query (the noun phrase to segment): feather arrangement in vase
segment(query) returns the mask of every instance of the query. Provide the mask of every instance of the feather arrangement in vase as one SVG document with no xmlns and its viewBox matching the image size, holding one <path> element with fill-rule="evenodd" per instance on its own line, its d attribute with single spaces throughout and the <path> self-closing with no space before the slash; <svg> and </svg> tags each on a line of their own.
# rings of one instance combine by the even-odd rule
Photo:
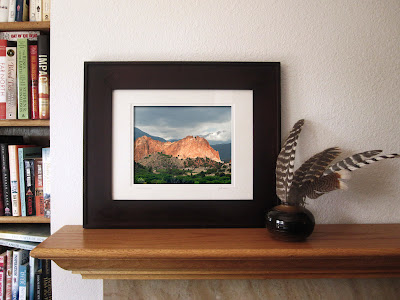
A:
<svg viewBox="0 0 400 300">
<path fill-rule="evenodd" d="M 358 153 L 334 163 L 333 162 L 341 153 L 338 147 L 329 148 L 314 155 L 306 161 L 294 172 L 295 156 L 298 138 L 304 124 L 304 119 L 297 121 L 293 127 L 278 156 L 276 166 L 276 193 L 282 204 L 277 206 L 268 213 L 267 218 L 267 228 L 274 233 L 274 237 L 285 240 L 301 240 L 306 238 L 312 231 L 315 223 L 311 212 L 304 208 L 306 198 L 315 199 L 329 192 L 339 189 L 347 189 L 347 185 L 343 181 L 350 178 L 350 172 L 371 164 L 382 160 L 400 157 L 398 153 L 376 156 L 382 152 L 381 150 L 374 150 Z M 291 230 L 298 231 L 308 231 L 302 236 L 292 236 L 288 232 L 290 223 L 281 220 L 283 214 L 296 215 L 297 220 L 300 213 L 304 217 L 295 224 L 291 225 Z M 308 224 L 306 229 L 302 229 L 301 224 Z"/>
</svg>

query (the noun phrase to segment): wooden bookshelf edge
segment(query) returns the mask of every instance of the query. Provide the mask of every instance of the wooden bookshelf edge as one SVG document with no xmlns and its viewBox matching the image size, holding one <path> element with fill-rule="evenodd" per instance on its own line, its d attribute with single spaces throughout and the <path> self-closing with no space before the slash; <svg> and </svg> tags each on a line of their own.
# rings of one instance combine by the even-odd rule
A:
<svg viewBox="0 0 400 300">
<path fill-rule="evenodd" d="M 47 239 L 30 253 L 34 258 L 51 259 L 62 268 L 81 275 L 86 279 L 225 279 L 308 278 L 351 278 L 400 277 L 400 237 L 397 233 L 400 229 L 400 224 L 364 225 L 318 225 L 310 239 L 303 243 L 286 243 L 273 240 L 263 228 L 223 229 L 84 229 L 80 226 L 65 226 Z"/>
<path fill-rule="evenodd" d="M 18 119 L 16 120 L 0 120 L 0 127 L 49 127 L 50 125 L 50 120 L 22 120 Z"/>
<path fill-rule="evenodd" d="M 27 22 L 0 22 L 0 31 L 24 31 L 33 30 L 46 31 L 50 31 L 50 21 L 35 22 L 31 22 L 25 21 Z"/>
<path fill-rule="evenodd" d="M 4 216 L 0 216 L 0 223 L 4 224 L 5 223 L 11 223 L 30 224 L 34 224 L 32 223 L 41 224 L 50 224 L 50 219 L 48 218 L 35 216 L 29 217 L 18 217 Z"/>
</svg>

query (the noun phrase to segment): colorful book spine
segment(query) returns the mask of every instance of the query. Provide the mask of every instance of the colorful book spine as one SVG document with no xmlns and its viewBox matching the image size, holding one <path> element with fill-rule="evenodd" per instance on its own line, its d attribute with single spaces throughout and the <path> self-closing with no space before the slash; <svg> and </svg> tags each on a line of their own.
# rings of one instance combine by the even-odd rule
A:
<svg viewBox="0 0 400 300">
<path fill-rule="evenodd" d="M 29 271 L 29 263 L 26 263 L 20 266 L 19 281 L 19 300 L 26 300 L 29 294 L 28 292 L 29 284 L 29 275 L 28 277 Z"/>
<path fill-rule="evenodd" d="M 6 22 L 8 21 L 9 5 L 9 0 L 0 0 L 0 22 Z"/>
<path fill-rule="evenodd" d="M 7 62 L 6 64 L 7 57 L 6 52 L 7 44 L 7 40 L 0 40 L 0 119 L 6 119 L 6 101 L 7 83 L 6 85 L 7 79 Z"/>
<path fill-rule="evenodd" d="M 13 258 L 13 250 L 7 250 L 7 266 L 6 285 L 5 300 L 11 300 L 12 298 L 12 276 L 13 264 L 12 266 Z"/>
<path fill-rule="evenodd" d="M 16 8 L 15 17 L 15 21 L 20 22 L 24 21 L 23 20 L 23 14 L 24 4 L 25 0 L 16 0 Z"/>
<path fill-rule="evenodd" d="M 14 251 L 13 252 L 13 256 L 12 287 L 12 299 L 15 300 L 19 300 L 19 285 L 20 267 L 28 262 L 29 256 L 29 252 L 26 250 L 16 250 Z"/>
<path fill-rule="evenodd" d="M 29 0 L 24 0 L 23 3 L 23 17 L 22 21 L 29 21 Z"/>
<path fill-rule="evenodd" d="M 8 41 L 6 50 L 7 58 L 6 56 L 7 68 L 7 88 L 6 111 L 6 119 L 17 119 L 17 86 L 16 82 L 17 82 L 16 68 L 17 70 L 16 51 L 17 51 L 16 42 Z"/>
<path fill-rule="evenodd" d="M 9 9 L 8 18 L 8 22 L 15 22 L 16 8 L 16 0 L 10 0 L 9 3 Z"/>
<path fill-rule="evenodd" d="M 8 144 L 4 143 L 0 144 L 0 157 L 2 177 L 3 190 L 4 198 L 3 197 L 4 203 L 4 215 L 7 216 L 11 216 L 12 214 L 12 204 L 11 197 L 10 178 L 9 161 L 8 148 Z"/>
<path fill-rule="evenodd" d="M 0 254 L 0 299 L 3 300 L 5 299 L 6 282 L 7 270 L 7 252 Z"/>
<path fill-rule="evenodd" d="M 39 80 L 39 119 L 50 119 L 50 54 L 49 35 L 40 35 L 38 38 L 38 48 L 39 76 L 38 74 Z"/>
<path fill-rule="evenodd" d="M 39 98 L 38 91 L 38 53 L 37 44 L 30 44 L 29 47 L 29 56 L 30 60 L 29 61 L 30 69 L 29 76 L 30 80 L 29 81 L 30 85 L 31 105 L 31 119 L 39 119 L 39 101 L 38 96 Z"/>
<path fill-rule="evenodd" d="M 42 21 L 42 0 L 32 0 L 36 5 L 35 9 L 36 11 L 35 10 L 36 16 L 36 21 Z"/>
<path fill-rule="evenodd" d="M 37 37 L 40 35 L 40 31 L 3 31 L 5 32 L 0 32 L 0 39 L 5 39 L 5 40 L 17 42 L 17 40 L 21 38 L 25 38 L 29 40 L 30 41 L 37 41 Z"/>
<path fill-rule="evenodd" d="M 34 176 L 35 180 L 35 194 L 36 212 L 36 216 L 44 216 L 44 207 L 43 186 L 43 170 L 42 159 L 38 158 L 34 160 L 34 168 L 35 172 Z"/>
<path fill-rule="evenodd" d="M 32 159 L 27 159 L 24 161 L 25 167 L 25 190 L 26 208 L 27 216 L 34 216 L 36 213 L 35 197 L 34 192 L 35 194 L 34 177 L 34 160 Z"/>
<path fill-rule="evenodd" d="M 28 202 L 26 198 L 26 175 L 24 161 L 25 159 L 41 157 L 42 148 L 40 147 L 19 147 L 18 150 L 19 175 L 20 188 L 19 193 L 20 191 L 21 207 L 21 215 L 24 216 L 32 216 L 28 212 L 27 205 L 28 207 Z M 34 207 L 33 210 L 36 210 L 36 207 Z M 31 209 L 32 211 L 32 206 Z"/>
<path fill-rule="evenodd" d="M 18 93 L 18 119 L 29 119 L 29 99 L 28 76 L 28 39 L 17 39 L 17 71 Z"/>
<path fill-rule="evenodd" d="M 51 192 L 50 171 L 51 161 L 50 152 L 50 148 L 43 148 L 42 151 L 43 174 L 43 186 L 44 208 L 44 213 L 45 217 L 50 218 L 51 214 L 50 206 L 51 198 Z"/>
<path fill-rule="evenodd" d="M 43 0 L 42 3 L 42 20 L 45 21 L 50 21 L 50 12 L 51 0 Z"/>
<path fill-rule="evenodd" d="M 9 240 L 0 238 L 0 245 L 12 248 L 15 248 L 27 250 L 33 250 L 39 243 L 23 241 Z"/>
</svg>

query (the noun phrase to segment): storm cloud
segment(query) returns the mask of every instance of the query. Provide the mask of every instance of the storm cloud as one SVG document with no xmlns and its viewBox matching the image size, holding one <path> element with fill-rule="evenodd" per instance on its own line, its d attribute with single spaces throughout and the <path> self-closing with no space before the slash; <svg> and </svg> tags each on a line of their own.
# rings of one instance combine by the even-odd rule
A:
<svg viewBox="0 0 400 300">
<path fill-rule="evenodd" d="M 152 135 L 161 137 L 167 140 L 184 138 L 189 135 L 196 136 L 204 136 L 219 132 L 224 134 L 219 134 L 221 143 L 230 142 L 231 136 L 231 107 L 227 106 L 135 106 L 134 111 L 134 126 L 147 133 Z"/>
</svg>

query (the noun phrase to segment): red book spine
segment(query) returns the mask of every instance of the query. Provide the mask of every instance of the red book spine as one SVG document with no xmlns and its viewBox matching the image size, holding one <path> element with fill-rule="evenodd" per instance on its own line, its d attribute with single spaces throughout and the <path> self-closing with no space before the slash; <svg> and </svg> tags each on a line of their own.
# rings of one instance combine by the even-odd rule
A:
<svg viewBox="0 0 400 300">
<path fill-rule="evenodd" d="M 0 119 L 6 119 L 6 89 L 7 91 L 6 84 L 7 73 L 6 62 L 6 54 L 7 40 L 0 40 Z"/>
<path fill-rule="evenodd" d="M 38 58 L 37 45 L 35 44 L 31 44 L 33 45 L 29 45 L 30 68 L 30 78 L 29 83 L 30 81 L 31 107 L 31 119 L 39 119 L 39 105 L 38 82 Z"/>
</svg>

